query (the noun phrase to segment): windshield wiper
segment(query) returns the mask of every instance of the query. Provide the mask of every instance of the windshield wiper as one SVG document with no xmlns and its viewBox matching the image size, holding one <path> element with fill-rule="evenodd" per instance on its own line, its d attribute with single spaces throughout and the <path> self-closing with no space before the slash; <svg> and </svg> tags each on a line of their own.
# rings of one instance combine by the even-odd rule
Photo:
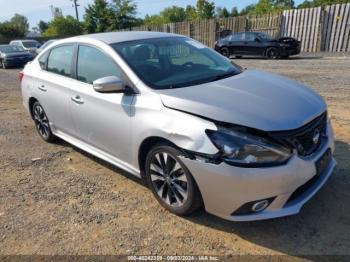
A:
<svg viewBox="0 0 350 262">
<path fill-rule="evenodd" d="M 212 81 L 218 80 L 230 77 L 231 76 L 237 75 L 238 73 L 234 71 L 228 71 L 230 72 L 225 72 L 225 73 L 214 76 Z"/>
</svg>

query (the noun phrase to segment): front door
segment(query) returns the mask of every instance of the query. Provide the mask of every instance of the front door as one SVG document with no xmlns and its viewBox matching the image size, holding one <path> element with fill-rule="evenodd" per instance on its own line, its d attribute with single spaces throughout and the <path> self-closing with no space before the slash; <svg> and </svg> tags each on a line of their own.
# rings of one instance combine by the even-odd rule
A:
<svg viewBox="0 0 350 262">
<path fill-rule="evenodd" d="M 107 54 L 95 47 L 84 45 L 80 45 L 78 49 L 76 73 L 77 78 L 74 88 L 74 93 L 71 98 L 70 105 L 70 110 L 72 114 L 75 125 L 76 137 L 97 149 L 114 157 L 124 162 L 128 162 L 130 152 L 129 147 L 130 143 L 131 125 L 131 109 L 134 98 L 134 96 L 121 93 L 99 93 L 95 91 L 92 84 L 94 80 L 108 76 L 117 76 L 123 80 L 123 74 L 118 66 Z"/>
</svg>

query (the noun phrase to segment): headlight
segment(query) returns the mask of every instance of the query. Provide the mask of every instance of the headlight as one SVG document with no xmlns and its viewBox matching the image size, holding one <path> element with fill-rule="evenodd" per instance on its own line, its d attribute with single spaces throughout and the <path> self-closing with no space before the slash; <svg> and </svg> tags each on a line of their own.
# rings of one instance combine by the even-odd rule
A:
<svg viewBox="0 0 350 262">
<path fill-rule="evenodd" d="M 5 55 L 7 54 L 3 53 L 2 52 L 1 57 L 5 58 L 7 56 Z"/>
<path fill-rule="evenodd" d="M 222 160 L 232 165 L 252 167 L 267 166 L 279 165 L 284 163 L 291 157 L 291 150 L 288 149 L 280 145 L 275 144 L 263 138 L 224 128 L 219 128 L 219 131 L 205 130 L 208 136 L 220 152 Z"/>
</svg>

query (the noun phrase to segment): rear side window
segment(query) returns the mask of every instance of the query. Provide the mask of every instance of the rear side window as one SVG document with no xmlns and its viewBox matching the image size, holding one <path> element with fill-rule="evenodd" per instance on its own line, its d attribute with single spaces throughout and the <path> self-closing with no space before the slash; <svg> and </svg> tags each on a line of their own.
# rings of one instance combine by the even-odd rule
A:
<svg viewBox="0 0 350 262">
<path fill-rule="evenodd" d="M 74 50 L 74 46 L 72 45 L 64 45 L 66 46 L 62 46 L 55 48 L 53 48 L 50 53 L 47 64 L 47 71 L 61 75 L 66 76 L 71 76 L 71 71 L 72 61 Z"/>
<path fill-rule="evenodd" d="M 242 38 L 243 34 L 241 33 L 235 33 L 237 34 L 233 34 L 231 37 L 231 41 L 242 41 Z"/>
<path fill-rule="evenodd" d="M 49 52 L 45 52 L 43 55 L 42 54 L 38 60 L 40 65 L 40 66 L 42 70 L 46 70 L 47 59 L 49 54 Z"/>
<path fill-rule="evenodd" d="M 93 47 L 81 45 L 79 47 L 77 65 L 77 79 L 80 81 L 91 84 L 97 79 L 109 76 L 116 76 L 122 78 L 121 70 L 110 57 L 109 57 L 101 51 Z"/>
</svg>

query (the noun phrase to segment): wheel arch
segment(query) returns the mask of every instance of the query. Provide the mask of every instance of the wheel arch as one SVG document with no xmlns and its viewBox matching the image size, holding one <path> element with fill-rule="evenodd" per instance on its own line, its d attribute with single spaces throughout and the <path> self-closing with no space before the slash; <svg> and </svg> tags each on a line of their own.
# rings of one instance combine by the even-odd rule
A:
<svg viewBox="0 0 350 262">
<path fill-rule="evenodd" d="M 184 152 L 184 151 L 175 144 L 169 140 L 165 138 L 158 136 L 152 136 L 144 139 L 140 145 L 138 152 L 138 162 L 142 178 L 144 175 L 144 171 L 146 158 L 148 153 L 151 149 L 154 146 L 159 143 L 163 142 L 175 147 L 180 150 Z"/>
<path fill-rule="evenodd" d="M 35 102 L 39 102 L 38 101 L 35 97 L 30 97 L 28 101 L 29 110 L 31 118 L 34 119 L 33 112 L 33 106 Z"/>
</svg>

